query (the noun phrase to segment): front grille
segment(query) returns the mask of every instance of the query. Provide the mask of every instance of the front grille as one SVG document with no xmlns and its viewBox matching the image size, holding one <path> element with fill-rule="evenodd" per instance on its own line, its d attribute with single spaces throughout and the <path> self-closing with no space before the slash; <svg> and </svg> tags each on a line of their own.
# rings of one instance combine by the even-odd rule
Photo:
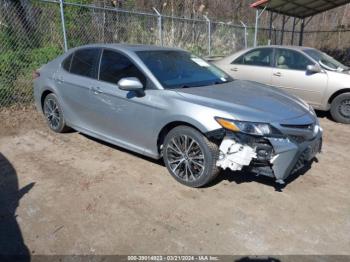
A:
<svg viewBox="0 0 350 262">
<path fill-rule="evenodd" d="M 297 172 L 305 167 L 307 163 L 307 160 L 308 150 L 306 150 L 299 156 L 298 160 L 295 165 L 291 172 L 291 174 L 293 174 Z"/>
<path fill-rule="evenodd" d="M 302 129 L 309 130 L 313 130 L 314 126 L 314 123 L 310 124 L 304 125 L 295 125 L 281 124 L 281 126 L 288 128 Z"/>
<path fill-rule="evenodd" d="M 290 135 L 288 135 L 288 138 L 293 142 L 299 144 L 305 142 L 306 140 L 304 136 Z"/>
</svg>

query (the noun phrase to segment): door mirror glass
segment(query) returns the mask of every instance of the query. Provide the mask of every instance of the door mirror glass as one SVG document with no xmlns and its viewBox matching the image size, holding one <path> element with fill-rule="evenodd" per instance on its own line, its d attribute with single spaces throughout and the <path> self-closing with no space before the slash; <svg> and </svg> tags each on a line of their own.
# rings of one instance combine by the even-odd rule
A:
<svg viewBox="0 0 350 262">
<path fill-rule="evenodd" d="M 127 78 L 123 78 L 118 81 L 118 85 L 119 89 L 127 91 L 139 91 L 143 90 L 143 85 L 138 78 L 134 77 L 125 77 Z"/>
<path fill-rule="evenodd" d="M 308 65 L 307 68 L 307 72 L 312 73 L 320 73 L 321 71 L 321 70 L 320 66 L 316 65 Z"/>
</svg>

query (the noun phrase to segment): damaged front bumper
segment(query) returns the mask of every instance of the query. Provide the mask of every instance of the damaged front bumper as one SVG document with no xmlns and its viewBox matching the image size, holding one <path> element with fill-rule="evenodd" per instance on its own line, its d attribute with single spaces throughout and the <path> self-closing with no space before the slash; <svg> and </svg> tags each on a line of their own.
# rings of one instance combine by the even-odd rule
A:
<svg viewBox="0 0 350 262">
<path fill-rule="evenodd" d="M 242 170 L 244 167 L 248 168 L 253 172 L 259 175 L 263 175 L 275 178 L 277 183 L 283 184 L 286 178 L 291 174 L 301 169 L 310 163 L 321 150 L 322 146 L 322 129 L 317 123 L 310 126 L 286 127 L 281 127 L 284 135 L 280 137 L 259 137 L 227 131 L 226 132 L 220 144 L 220 156 L 216 165 L 224 169 L 228 168 L 234 171 Z"/>
</svg>

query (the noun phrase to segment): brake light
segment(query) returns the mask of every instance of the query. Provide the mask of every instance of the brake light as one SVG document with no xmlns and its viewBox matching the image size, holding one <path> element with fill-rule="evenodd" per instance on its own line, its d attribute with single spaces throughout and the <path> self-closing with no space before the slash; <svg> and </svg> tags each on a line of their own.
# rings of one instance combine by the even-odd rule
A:
<svg viewBox="0 0 350 262">
<path fill-rule="evenodd" d="M 34 70 L 32 74 L 33 80 L 34 80 L 40 77 L 40 73 L 39 70 Z"/>
</svg>

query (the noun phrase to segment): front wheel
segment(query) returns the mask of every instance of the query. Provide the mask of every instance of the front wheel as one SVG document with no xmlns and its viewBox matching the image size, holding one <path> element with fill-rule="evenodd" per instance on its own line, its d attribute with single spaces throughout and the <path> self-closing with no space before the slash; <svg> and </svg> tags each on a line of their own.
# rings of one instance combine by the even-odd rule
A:
<svg viewBox="0 0 350 262">
<path fill-rule="evenodd" d="M 178 126 L 169 132 L 165 139 L 163 147 L 163 159 L 166 166 L 171 175 L 179 182 L 190 187 L 200 187 L 205 185 L 212 181 L 216 177 L 219 172 L 219 169 L 216 165 L 219 155 L 219 149 L 217 145 L 209 140 L 202 134 L 193 128 L 185 126 Z"/>
<path fill-rule="evenodd" d="M 338 95 L 332 102 L 331 107 L 331 111 L 330 111 L 332 116 L 335 121 L 346 124 L 350 124 L 350 93 L 343 93 L 345 94 Z"/>
</svg>

